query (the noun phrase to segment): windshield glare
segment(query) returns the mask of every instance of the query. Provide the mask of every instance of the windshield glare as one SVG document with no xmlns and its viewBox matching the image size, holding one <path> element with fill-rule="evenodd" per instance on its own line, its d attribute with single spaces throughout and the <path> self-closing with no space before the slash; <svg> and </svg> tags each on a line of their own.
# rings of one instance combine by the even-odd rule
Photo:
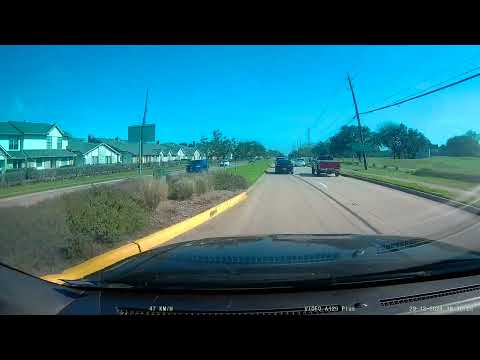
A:
<svg viewBox="0 0 480 360">
<path fill-rule="evenodd" d="M 479 46 L 349 46 L 190 46 L 62 45 L 56 46 L 0 45 L 0 93 L 0 262 L 40 278 L 126 283 L 135 286 L 195 287 L 292 286 L 315 280 L 331 286 L 334 282 L 377 281 L 408 272 L 410 282 L 438 274 L 449 276 L 477 268 L 477 253 L 480 249 L 480 107 Z"/>
</svg>

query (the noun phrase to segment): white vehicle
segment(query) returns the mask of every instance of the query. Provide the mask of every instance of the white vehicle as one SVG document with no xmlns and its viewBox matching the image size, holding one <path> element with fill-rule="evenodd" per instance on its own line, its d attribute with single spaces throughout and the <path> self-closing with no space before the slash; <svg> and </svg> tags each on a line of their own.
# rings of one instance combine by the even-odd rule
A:
<svg viewBox="0 0 480 360">
<path fill-rule="evenodd" d="M 295 162 L 295 166 L 299 167 L 303 167 L 306 166 L 306 161 L 303 159 L 297 159 Z"/>
<path fill-rule="evenodd" d="M 221 168 L 222 167 L 225 167 L 230 166 L 230 161 L 226 160 L 222 160 L 220 163 Z"/>
</svg>

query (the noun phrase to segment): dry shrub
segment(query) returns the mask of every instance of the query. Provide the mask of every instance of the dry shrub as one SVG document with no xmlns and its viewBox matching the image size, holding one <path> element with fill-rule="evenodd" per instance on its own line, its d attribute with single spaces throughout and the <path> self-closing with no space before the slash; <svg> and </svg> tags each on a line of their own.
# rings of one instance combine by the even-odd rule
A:
<svg viewBox="0 0 480 360">
<path fill-rule="evenodd" d="M 167 184 L 158 180 L 152 179 L 154 180 L 145 180 L 141 182 L 140 187 L 140 192 L 143 201 L 145 205 L 150 211 L 154 211 L 156 209 L 160 202 L 166 200 L 168 195 L 168 188 Z"/>
<path fill-rule="evenodd" d="M 185 200 L 190 199 L 195 191 L 195 182 L 193 177 L 187 176 L 182 176 L 170 180 L 168 187 L 168 198 L 174 200 Z"/>
</svg>

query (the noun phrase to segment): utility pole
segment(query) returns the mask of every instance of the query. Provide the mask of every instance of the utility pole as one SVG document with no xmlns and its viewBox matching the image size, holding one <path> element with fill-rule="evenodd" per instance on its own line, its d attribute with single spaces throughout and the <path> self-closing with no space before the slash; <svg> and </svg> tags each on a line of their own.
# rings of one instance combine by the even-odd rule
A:
<svg viewBox="0 0 480 360">
<path fill-rule="evenodd" d="M 310 146 L 310 128 L 308 128 L 307 133 L 307 145 Z"/>
<path fill-rule="evenodd" d="M 146 98 L 145 102 L 144 113 L 142 123 L 140 127 L 140 139 L 139 164 L 139 174 L 141 175 L 143 171 L 143 130 L 146 123 L 147 110 L 148 98 L 148 87 L 147 89 Z"/>
<path fill-rule="evenodd" d="M 364 169 L 367 170 L 367 165 L 365 151 L 365 147 L 362 129 L 361 126 L 359 113 L 357 104 L 353 88 L 350 77 L 351 76 L 347 75 L 352 96 L 355 108 L 359 131 L 361 143 L 362 145 L 362 152 L 364 165 Z"/>
</svg>

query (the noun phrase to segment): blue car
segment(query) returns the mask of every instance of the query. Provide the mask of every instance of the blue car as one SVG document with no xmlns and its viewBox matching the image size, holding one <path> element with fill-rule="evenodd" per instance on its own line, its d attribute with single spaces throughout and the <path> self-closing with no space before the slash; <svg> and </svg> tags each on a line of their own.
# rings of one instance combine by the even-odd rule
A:
<svg viewBox="0 0 480 360">
<path fill-rule="evenodd" d="M 204 160 L 192 160 L 186 167 L 186 171 L 189 173 L 197 173 L 205 171 L 208 171 L 208 162 L 205 158 Z"/>
</svg>

